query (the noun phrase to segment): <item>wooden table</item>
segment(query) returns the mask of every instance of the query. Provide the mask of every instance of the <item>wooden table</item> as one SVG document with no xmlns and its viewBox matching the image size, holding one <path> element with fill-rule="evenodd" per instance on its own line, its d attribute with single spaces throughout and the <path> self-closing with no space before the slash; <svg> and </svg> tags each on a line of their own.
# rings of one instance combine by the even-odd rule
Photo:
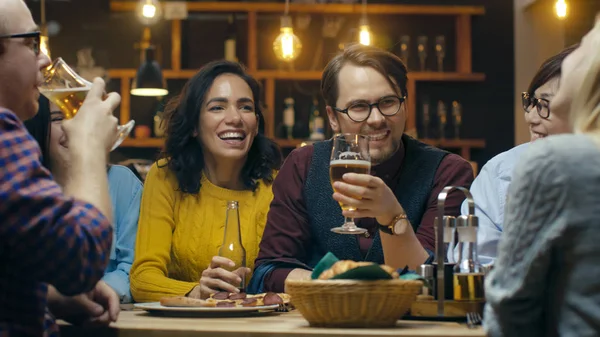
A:
<svg viewBox="0 0 600 337">
<path fill-rule="evenodd" d="M 92 337 L 103 336 L 137 337 L 141 336 L 160 337 L 164 336 L 175 337 L 202 336 L 220 337 L 241 336 L 247 337 L 254 336 L 267 336 L 271 337 L 288 336 L 308 336 L 312 337 L 325 336 L 412 336 L 417 337 L 486 336 L 481 328 L 469 329 L 463 324 L 444 322 L 407 321 L 398 321 L 396 328 L 380 329 L 350 329 L 316 328 L 310 327 L 307 322 L 298 311 L 287 313 L 273 313 L 250 317 L 230 317 L 226 318 L 204 317 L 185 318 L 177 317 L 152 316 L 142 311 L 122 311 L 117 322 L 106 328 L 89 328 L 75 327 L 59 321 L 62 337 L 76 336 Z"/>
</svg>

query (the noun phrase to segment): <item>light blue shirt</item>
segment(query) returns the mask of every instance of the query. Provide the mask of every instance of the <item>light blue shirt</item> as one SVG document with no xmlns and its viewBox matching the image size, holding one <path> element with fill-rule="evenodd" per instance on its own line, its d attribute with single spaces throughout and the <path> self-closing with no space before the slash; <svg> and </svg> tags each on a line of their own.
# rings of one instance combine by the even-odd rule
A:
<svg viewBox="0 0 600 337">
<path fill-rule="evenodd" d="M 521 156 L 528 147 L 530 143 L 526 143 L 515 147 L 494 157 L 485 164 L 478 175 L 473 182 L 470 191 L 473 197 L 475 204 L 475 214 L 478 218 L 479 225 L 477 238 L 478 242 L 477 248 L 478 258 L 481 264 L 488 264 L 493 262 L 497 255 L 497 249 L 503 228 L 504 216 L 507 195 L 507 191 L 512 179 L 514 168 Z M 468 206 L 466 201 L 464 201 L 461 208 L 461 215 L 468 215 Z M 457 246 L 454 251 L 455 259 L 459 256 Z"/>
<path fill-rule="evenodd" d="M 113 240 L 109 263 L 103 279 L 118 295 L 121 303 L 132 303 L 132 298 L 130 288 L 129 274 L 134 258 L 134 252 L 140 206 L 142 191 L 143 189 L 141 181 L 127 167 L 116 165 L 110 167 L 108 174 L 108 180 L 110 197 L 112 202 L 114 223 Z"/>
</svg>

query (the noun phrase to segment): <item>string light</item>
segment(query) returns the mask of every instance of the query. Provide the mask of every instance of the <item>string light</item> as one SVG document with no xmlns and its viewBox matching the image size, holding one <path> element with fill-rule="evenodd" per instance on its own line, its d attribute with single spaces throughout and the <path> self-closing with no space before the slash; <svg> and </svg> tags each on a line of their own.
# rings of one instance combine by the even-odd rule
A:
<svg viewBox="0 0 600 337">
<path fill-rule="evenodd" d="M 372 42 L 370 28 L 368 22 L 366 11 L 367 5 L 367 0 L 363 0 L 362 3 L 362 16 L 359 23 L 359 43 L 365 45 L 371 45 L 371 40 Z"/>
<path fill-rule="evenodd" d="M 45 4 L 45 0 L 41 0 L 41 24 L 40 47 L 40 51 L 44 54 L 50 59 L 51 59 L 49 44 L 48 31 L 46 21 Z"/>
<path fill-rule="evenodd" d="M 152 4 L 144 4 L 143 7 L 142 11 L 142 15 L 147 18 L 154 18 L 154 17 L 156 13 L 156 6 L 155 6 Z"/>
<path fill-rule="evenodd" d="M 290 62 L 295 60 L 299 55 L 302 48 L 302 44 L 299 38 L 295 35 L 293 31 L 291 18 L 288 14 L 289 10 L 289 0 L 286 0 L 284 14 L 281 18 L 281 24 L 280 33 L 273 43 L 273 51 L 278 59 L 285 62 Z"/>
<path fill-rule="evenodd" d="M 361 19 L 361 22 L 359 26 L 359 42 L 364 45 L 371 45 L 371 34 L 370 30 L 366 17 L 365 17 Z"/>
<path fill-rule="evenodd" d="M 556 15 L 559 17 L 557 18 L 564 19 L 567 15 L 567 3 L 564 1 L 566 0 L 557 0 L 556 4 L 555 5 Z"/>
<path fill-rule="evenodd" d="M 40 52 L 44 54 L 50 59 L 51 59 L 51 56 L 49 46 L 48 36 L 44 35 L 40 35 Z"/>
<path fill-rule="evenodd" d="M 160 4 L 158 0 L 140 0 L 137 7 L 137 15 L 141 22 L 146 25 L 150 25 L 156 22 L 160 19 L 162 13 L 161 10 Z"/>
</svg>

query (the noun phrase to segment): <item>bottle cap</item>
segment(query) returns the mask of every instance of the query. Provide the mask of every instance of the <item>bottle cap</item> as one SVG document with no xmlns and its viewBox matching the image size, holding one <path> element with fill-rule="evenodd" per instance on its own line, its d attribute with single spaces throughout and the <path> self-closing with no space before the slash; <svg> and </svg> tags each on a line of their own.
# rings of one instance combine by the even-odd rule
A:
<svg viewBox="0 0 600 337">
<path fill-rule="evenodd" d="M 418 267 L 417 272 L 421 277 L 425 278 L 429 278 L 434 277 L 434 266 L 429 264 L 423 264 Z"/>
</svg>

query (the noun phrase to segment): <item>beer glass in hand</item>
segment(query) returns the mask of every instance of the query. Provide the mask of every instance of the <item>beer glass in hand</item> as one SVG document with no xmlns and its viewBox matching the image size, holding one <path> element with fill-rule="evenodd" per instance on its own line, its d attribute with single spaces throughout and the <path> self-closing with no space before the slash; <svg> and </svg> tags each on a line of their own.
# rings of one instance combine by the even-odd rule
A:
<svg viewBox="0 0 600 337">
<path fill-rule="evenodd" d="M 369 140 L 368 136 L 356 134 L 336 134 L 333 138 L 333 145 L 330 164 L 330 179 L 332 186 L 337 181 L 343 181 L 343 175 L 347 173 L 351 173 L 370 174 L 371 164 L 369 150 Z M 352 218 L 345 217 L 345 223 L 340 227 L 331 228 L 331 231 L 342 234 L 361 234 L 366 232 L 366 229 L 357 227 Z M 340 203 L 342 210 L 355 210 L 354 207 Z M 361 197 L 352 196 L 348 196 L 358 199 Z"/>
<path fill-rule="evenodd" d="M 44 83 L 39 87 L 39 91 L 53 103 L 59 107 L 65 119 L 72 119 L 77 113 L 91 88 L 92 84 L 81 77 L 71 68 L 70 68 L 62 58 L 58 58 L 52 64 L 44 73 Z M 118 137 L 110 151 L 118 147 L 129 134 L 133 128 L 135 122 L 131 119 L 129 122 L 118 127 Z"/>
</svg>

